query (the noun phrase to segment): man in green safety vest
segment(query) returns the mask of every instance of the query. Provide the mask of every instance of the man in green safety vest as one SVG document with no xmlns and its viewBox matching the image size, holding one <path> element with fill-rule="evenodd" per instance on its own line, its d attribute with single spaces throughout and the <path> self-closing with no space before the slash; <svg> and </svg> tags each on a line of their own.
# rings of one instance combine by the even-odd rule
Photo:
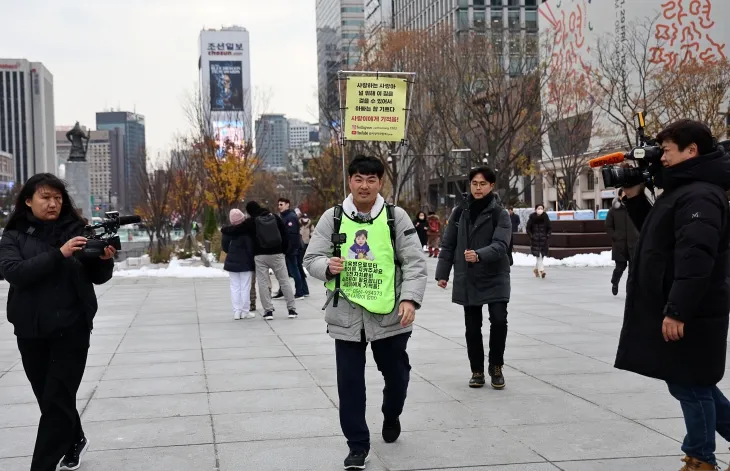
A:
<svg viewBox="0 0 730 471">
<path fill-rule="evenodd" d="M 350 193 L 343 203 L 326 211 L 317 224 L 304 257 L 304 264 L 312 277 L 323 280 L 330 296 L 325 315 L 329 334 L 335 341 L 340 422 L 350 450 L 344 464 L 346 469 L 364 469 L 370 451 L 370 437 L 366 420 L 365 375 L 366 348 L 369 341 L 375 361 L 385 380 L 382 410 L 384 416 L 382 434 L 384 441 L 390 443 L 396 441 L 401 432 L 400 417 L 405 402 L 411 367 L 406 350 L 416 311 L 421 305 L 427 283 L 427 266 L 421 243 L 411 220 L 403 209 L 387 204 L 380 194 L 385 169 L 381 161 L 373 157 L 357 156 L 348 168 Z"/>
</svg>

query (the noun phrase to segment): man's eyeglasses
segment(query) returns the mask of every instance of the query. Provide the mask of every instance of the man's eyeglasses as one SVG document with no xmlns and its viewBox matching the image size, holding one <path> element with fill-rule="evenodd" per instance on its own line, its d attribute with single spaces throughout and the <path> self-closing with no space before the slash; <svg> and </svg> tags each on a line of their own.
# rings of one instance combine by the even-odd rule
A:
<svg viewBox="0 0 730 471">
<path fill-rule="evenodd" d="M 471 181 L 471 186 L 481 188 L 485 188 L 490 183 L 486 181 Z"/>
</svg>

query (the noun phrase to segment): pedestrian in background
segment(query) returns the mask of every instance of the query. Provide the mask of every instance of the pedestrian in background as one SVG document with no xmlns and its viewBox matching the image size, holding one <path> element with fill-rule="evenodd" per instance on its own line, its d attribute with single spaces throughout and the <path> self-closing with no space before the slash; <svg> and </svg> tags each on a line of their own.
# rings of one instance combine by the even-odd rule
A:
<svg viewBox="0 0 730 471">
<path fill-rule="evenodd" d="M 290 209 L 290 200 L 281 197 L 278 202 L 278 207 L 281 218 L 287 230 L 288 248 L 285 254 L 287 272 L 290 277 L 293 278 L 295 287 L 295 298 L 298 299 L 309 296 L 309 290 L 304 275 L 303 265 L 300 269 L 299 260 L 299 253 L 301 250 L 301 238 L 299 222 L 296 212 Z M 282 299 L 284 296 L 280 285 L 279 291 L 274 297 L 274 299 Z"/>
<path fill-rule="evenodd" d="M 519 227 L 521 220 L 520 221 L 520 216 L 518 214 L 514 213 L 514 208 L 509 206 L 508 211 L 509 215 L 512 226 L 512 232 L 515 233 L 519 231 Z"/>
<path fill-rule="evenodd" d="M 235 320 L 255 318 L 255 314 L 250 311 L 251 302 L 250 295 L 253 275 L 255 268 L 253 241 L 241 225 L 245 219 L 243 212 L 237 209 L 231 209 L 229 216 L 231 225 L 221 229 L 222 237 L 222 249 L 226 254 L 224 265 L 224 270 L 229 272 L 231 297 L 234 316 Z"/>
<path fill-rule="evenodd" d="M 293 290 L 287 273 L 285 255 L 288 248 L 288 231 L 280 217 L 263 208 L 255 201 L 251 201 L 245 206 L 250 218 L 241 223 L 245 230 L 253 239 L 257 281 L 262 304 L 264 308 L 264 320 L 274 320 L 274 310 L 270 288 L 269 270 L 272 270 L 281 288 L 286 299 L 289 319 L 296 319 L 298 315 L 296 308 Z"/>
<path fill-rule="evenodd" d="M 618 294 L 619 288 L 619 283 L 624 272 L 628 266 L 633 260 L 633 256 L 639 234 L 634 225 L 622 200 L 623 196 L 623 191 L 619 189 L 617 197 L 613 200 L 612 205 L 608 212 L 605 222 L 606 233 L 611 237 L 612 243 L 612 259 L 615 263 L 615 267 L 611 278 L 612 292 L 614 296 Z"/>
<path fill-rule="evenodd" d="M 439 254 L 439 247 L 441 235 L 441 222 L 439 216 L 434 212 L 430 212 L 427 219 L 428 221 L 428 229 L 427 233 L 428 237 L 427 244 L 428 242 L 429 256 L 438 258 Z"/>
<path fill-rule="evenodd" d="M 426 214 L 422 211 L 420 211 L 413 222 L 415 228 L 423 250 L 427 246 L 428 236 L 427 234 L 428 230 L 428 223 L 426 218 Z"/>
<path fill-rule="evenodd" d="M 545 211 L 544 205 L 538 204 L 535 208 L 535 212 L 530 215 L 526 226 L 526 230 L 531 242 L 531 254 L 536 257 L 536 265 L 533 270 L 534 276 L 545 278 L 546 274 L 544 268 L 544 257 L 548 256 L 549 250 L 549 241 L 552 229 L 550 220 Z"/>
<path fill-rule="evenodd" d="M 452 213 L 442 243 L 435 277 L 441 288 L 446 289 L 452 267 L 454 271 L 452 302 L 464 306 L 465 332 L 468 356 L 472 373 L 468 387 L 481 388 L 485 383 L 484 354 L 482 331 L 484 305 L 488 306 L 490 326 L 489 347 L 489 365 L 487 370 L 493 388 L 500 389 L 506 387 L 503 373 L 504 357 L 507 335 L 507 306 L 511 295 L 509 248 L 512 233 L 509 215 L 501 204 L 500 199 L 493 191 L 497 175 L 487 167 L 471 169 L 470 176 L 471 193 Z"/>
</svg>

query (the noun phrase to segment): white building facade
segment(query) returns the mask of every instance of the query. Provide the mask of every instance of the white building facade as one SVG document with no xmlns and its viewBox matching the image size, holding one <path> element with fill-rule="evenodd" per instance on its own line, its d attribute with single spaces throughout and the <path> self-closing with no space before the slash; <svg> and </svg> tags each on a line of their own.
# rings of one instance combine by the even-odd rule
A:
<svg viewBox="0 0 730 471">
<path fill-rule="evenodd" d="M 730 13 L 730 0 L 643 0 L 604 2 L 588 2 L 581 0 L 546 0 L 539 8 L 540 32 L 550 38 L 557 38 L 549 52 L 551 56 L 542 58 L 553 67 L 558 68 L 560 77 L 570 72 L 576 80 L 583 80 L 590 85 L 595 80 L 598 48 L 611 44 L 611 53 L 627 55 L 631 45 L 632 23 L 638 24 L 642 37 L 648 33 L 642 29 L 649 26 L 649 42 L 636 56 L 646 53 L 648 70 L 660 71 L 663 66 L 671 67 L 692 61 L 703 62 L 727 59 L 730 55 L 730 30 L 726 26 Z M 604 187 L 599 169 L 584 168 L 575 190 L 575 205 L 582 209 L 608 208 L 616 194 L 615 189 Z M 626 142 L 606 117 L 606 113 L 599 110 L 590 138 L 585 147 L 586 160 L 614 150 L 625 150 Z M 555 175 L 541 178 L 542 184 L 534 188 L 547 206 L 557 207 L 557 186 L 562 185 L 559 165 L 550 163 L 541 162 L 541 170 L 555 170 Z M 640 85 L 635 66 L 628 65 L 624 72 L 627 78 L 626 96 L 634 96 Z M 553 159 L 552 150 L 561 146 L 551 145 L 549 132 L 543 140 L 543 160 Z M 544 87 L 543 110 L 553 110 L 555 101 L 549 93 L 549 87 Z M 616 64 L 632 64 L 624 56 Z M 565 120 L 574 118 L 569 113 L 559 114 Z M 617 115 L 625 114 L 617 109 L 610 108 Z M 719 114 L 730 111 L 726 104 Z M 586 109 L 580 109 L 574 115 L 585 113 Z M 555 135 L 556 142 L 560 142 L 561 136 Z"/>
<path fill-rule="evenodd" d="M 204 107 L 211 112 L 213 132 L 216 136 L 225 136 L 239 145 L 253 138 L 252 103 L 249 32 L 239 25 L 217 29 L 202 30 L 199 37 L 199 66 L 201 93 Z"/>
<path fill-rule="evenodd" d="M 24 182 L 33 174 L 46 172 L 56 174 L 58 167 L 55 145 L 55 129 L 53 76 L 42 63 L 29 61 L 24 59 L 0 59 L 0 151 L 13 155 L 15 167 L 14 178 L 16 182 Z"/>
</svg>

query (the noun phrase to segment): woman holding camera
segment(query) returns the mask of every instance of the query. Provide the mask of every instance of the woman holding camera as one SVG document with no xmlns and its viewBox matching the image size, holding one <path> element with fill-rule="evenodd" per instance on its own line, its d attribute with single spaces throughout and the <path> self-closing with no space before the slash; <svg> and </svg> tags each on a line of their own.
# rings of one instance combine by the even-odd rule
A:
<svg viewBox="0 0 730 471">
<path fill-rule="evenodd" d="M 82 252 L 87 239 L 82 236 L 85 224 L 77 212 L 63 182 L 53 175 L 45 173 L 32 176 L 21 189 L 0 242 L 0 275 L 10 283 L 7 306 L 8 321 L 13 324 L 24 369 L 40 407 L 41 414 L 30 471 L 54 471 L 61 460 L 61 470 L 79 469 L 81 457 L 88 447 L 76 408 L 76 395 L 85 370 L 93 319 L 97 310 L 97 301 L 93 285 L 106 283 L 112 278 L 114 248 L 108 247 L 100 258 L 84 258 Z"/>
</svg>

